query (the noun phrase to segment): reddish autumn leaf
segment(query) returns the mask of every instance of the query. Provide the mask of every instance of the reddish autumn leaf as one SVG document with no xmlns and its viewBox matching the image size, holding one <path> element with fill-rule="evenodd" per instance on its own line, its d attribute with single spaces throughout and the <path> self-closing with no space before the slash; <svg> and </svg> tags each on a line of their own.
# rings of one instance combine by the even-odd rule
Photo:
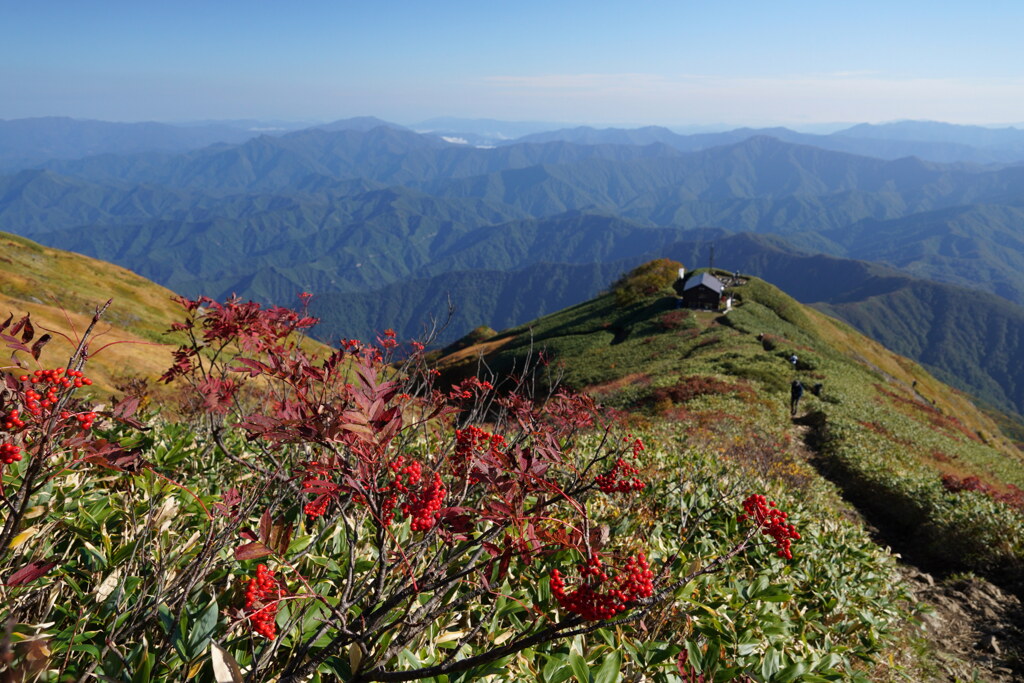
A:
<svg viewBox="0 0 1024 683">
<path fill-rule="evenodd" d="M 42 562 L 36 561 L 29 564 L 17 571 L 8 578 L 6 585 L 10 587 L 14 587 L 28 583 L 44 575 L 57 565 L 55 562 Z"/>
<path fill-rule="evenodd" d="M 250 543 L 244 544 L 235 549 L 234 554 L 236 560 L 242 561 L 261 558 L 270 555 L 273 551 L 261 542 L 258 541 Z"/>
<path fill-rule="evenodd" d="M 332 482 L 316 479 L 310 479 L 303 482 L 303 490 L 313 495 L 317 495 L 332 494 L 340 490 L 340 487 Z"/>
<path fill-rule="evenodd" d="M 242 373 L 249 373 L 250 377 L 255 377 L 261 374 L 270 372 L 271 368 L 267 365 L 256 360 L 242 357 L 244 358 L 237 358 L 236 361 L 246 367 L 233 367 L 230 371 Z"/>
<path fill-rule="evenodd" d="M 0 334 L 0 339 L 7 343 L 7 347 L 16 351 L 23 351 L 30 352 L 30 348 L 13 336 L 5 334 Z"/>
<path fill-rule="evenodd" d="M 33 338 L 34 334 L 34 328 L 29 319 L 29 315 L 26 315 L 24 321 L 24 326 L 22 338 L 22 343 L 27 343 Z"/>
<path fill-rule="evenodd" d="M 51 340 L 52 336 L 47 333 L 40 337 L 31 347 L 31 354 L 37 361 L 43 347 Z"/>
<path fill-rule="evenodd" d="M 141 457 L 141 449 L 126 450 L 118 444 L 109 442 L 104 439 L 95 439 L 97 440 L 82 442 L 88 454 L 83 459 L 88 462 L 117 471 L 130 472 L 137 472 L 146 467 L 150 464 Z"/>
<path fill-rule="evenodd" d="M 268 544 L 273 550 L 279 554 L 285 554 L 289 546 L 293 530 L 293 524 L 289 523 L 284 523 L 282 519 L 277 519 L 272 526 L 269 539 Z"/>
<path fill-rule="evenodd" d="M 266 543 L 270 542 L 271 530 L 273 522 L 269 508 L 261 516 L 259 528 L 259 536 L 260 540 Z"/>
<path fill-rule="evenodd" d="M 456 533 L 462 533 L 470 531 L 474 526 L 474 522 L 476 515 L 476 510 L 468 507 L 446 507 L 438 511 L 438 521 L 449 530 Z"/>
<path fill-rule="evenodd" d="M 11 328 L 10 333 L 11 336 L 15 336 L 21 332 L 22 330 L 29 321 L 29 316 L 26 314 Z"/>
<path fill-rule="evenodd" d="M 221 501 L 213 503 L 213 509 L 216 515 L 234 519 L 237 515 L 237 507 L 241 504 L 242 500 L 241 494 L 237 488 L 231 488 L 221 496 Z M 255 536 L 253 538 L 247 540 L 255 540 Z"/>
<path fill-rule="evenodd" d="M 112 416 L 121 419 L 132 417 L 136 412 L 140 404 L 140 398 L 137 396 L 127 396 L 112 408 Z"/>
</svg>

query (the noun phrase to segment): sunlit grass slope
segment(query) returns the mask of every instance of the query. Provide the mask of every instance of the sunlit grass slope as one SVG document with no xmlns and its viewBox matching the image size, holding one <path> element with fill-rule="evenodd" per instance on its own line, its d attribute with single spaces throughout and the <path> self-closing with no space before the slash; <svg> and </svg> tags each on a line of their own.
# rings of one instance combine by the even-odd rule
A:
<svg viewBox="0 0 1024 683">
<path fill-rule="evenodd" d="M 29 313 L 38 338 L 46 330 L 54 330 L 66 335 L 68 340 L 56 334 L 44 348 L 39 363 L 48 367 L 64 364 L 73 351 L 76 336 L 84 333 L 96 309 L 110 299 L 112 303 L 97 326 L 91 347 L 95 355 L 88 360 L 88 372 L 101 392 L 110 391 L 116 383 L 130 377 L 157 378 L 171 363 L 171 348 L 164 334 L 172 322 L 181 317 L 181 308 L 171 301 L 174 293 L 121 267 L 73 253 L 45 247 L 26 239 L 0 232 L 0 320 L 12 313 L 15 320 Z M 10 353 L 5 350 L 0 357 L 0 366 L 12 366 Z M 36 364 L 30 357 L 20 353 L 21 361 L 34 370 Z M 115 344 L 99 350 L 112 342 L 129 342 Z"/>
<path fill-rule="evenodd" d="M 846 495 L 882 523 L 892 523 L 914 538 L 915 550 L 951 569 L 972 569 L 1020 582 L 1024 542 L 1020 515 L 1011 504 L 994 500 L 994 496 L 1012 496 L 1024 483 L 1023 456 L 992 419 L 973 405 L 969 398 L 936 380 L 916 363 L 889 351 L 840 322 L 804 306 L 764 281 L 752 277 L 733 289 L 738 305 L 726 314 L 678 309 L 670 288 L 624 308 L 611 293 L 484 340 L 475 354 L 471 346 L 443 361 L 452 376 L 466 374 L 483 365 L 500 375 L 541 356 L 550 372 L 572 387 L 590 392 L 608 405 L 633 412 L 652 422 L 668 422 L 690 430 L 695 420 L 713 424 L 766 419 L 785 426 L 794 438 L 807 441 L 817 453 L 816 468 L 841 485 Z M 942 477 L 974 478 L 995 493 L 949 492 Z M 799 378 L 806 387 L 795 421 L 789 414 L 790 382 Z M 820 398 L 809 390 L 821 383 Z"/>
</svg>

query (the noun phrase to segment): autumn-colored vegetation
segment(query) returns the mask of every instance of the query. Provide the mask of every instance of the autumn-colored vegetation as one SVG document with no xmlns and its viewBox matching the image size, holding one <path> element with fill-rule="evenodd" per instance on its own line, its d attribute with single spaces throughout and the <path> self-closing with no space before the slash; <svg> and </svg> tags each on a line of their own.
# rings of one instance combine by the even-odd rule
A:
<svg viewBox="0 0 1024 683">
<path fill-rule="evenodd" d="M 433 365 L 421 345 L 384 330 L 371 344 L 349 340 L 328 351 L 300 341 L 314 320 L 303 312 L 243 302 L 183 299 L 164 378 L 182 397 L 174 414 L 143 410 L 145 396 L 124 396 L 96 409 L 87 385 L 74 386 L 102 344 L 86 334 L 82 352 L 68 364 L 11 321 L 2 341 L 28 369 L 9 374 L 0 407 L 4 535 L 0 553 L 0 596 L 8 618 L 1 642 L 7 666 L 28 680 L 351 680 L 647 680 L 846 681 L 915 675 L 894 671 L 915 606 L 901 586 L 893 558 L 840 512 L 859 492 L 900 514 L 940 558 L 955 551 L 958 565 L 998 577 L 1018 566 L 1023 526 L 1008 485 L 1024 485 L 1011 448 L 988 421 L 915 369 L 753 278 L 732 312 L 675 314 L 668 291 L 656 290 L 625 306 L 612 294 L 463 349 Z M 793 376 L 823 382 L 821 394 L 806 394 L 795 423 L 788 416 L 788 385 Z M 936 453 L 957 464 L 964 478 L 941 480 Z M 794 369 L 780 353 L 796 348 L 814 370 Z M 962 429 L 936 428 L 932 418 L 954 411 Z M 920 411 L 906 385 L 936 398 Z M 757 334 L 780 340 L 779 348 L 766 352 Z"/>
</svg>

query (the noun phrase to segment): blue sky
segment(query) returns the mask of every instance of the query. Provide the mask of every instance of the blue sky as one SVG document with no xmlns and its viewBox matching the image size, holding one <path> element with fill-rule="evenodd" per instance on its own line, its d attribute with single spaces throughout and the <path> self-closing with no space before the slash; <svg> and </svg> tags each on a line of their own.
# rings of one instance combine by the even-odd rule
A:
<svg viewBox="0 0 1024 683">
<path fill-rule="evenodd" d="M 762 125 L 926 119 L 985 124 L 1024 122 L 1024 2 L 865 1 L 853 3 L 786 1 L 560 2 L 402 1 L 282 3 L 259 0 L 92 1 L 0 1 L 0 118 L 57 115 L 127 121 L 238 118 L 323 120 L 370 114 L 405 124 L 440 115 L 607 124 L 703 124 Z"/>
</svg>

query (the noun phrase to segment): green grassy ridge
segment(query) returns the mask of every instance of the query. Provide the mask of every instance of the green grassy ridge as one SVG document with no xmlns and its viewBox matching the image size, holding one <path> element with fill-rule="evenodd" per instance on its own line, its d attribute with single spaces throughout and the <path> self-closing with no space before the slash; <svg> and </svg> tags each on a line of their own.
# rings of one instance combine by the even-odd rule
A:
<svg viewBox="0 0 1024 683">
<path fill-rule="evenodd" d="M 94 389 L 99 395 L 109 395 L 128 380 L 137 379 L 149 382 L 149 391 L 159 395 L 163 393 L 157 379 L 173 364 L 172 352 L 180 341 L 168 333 L 171 324 L 183 318 L 184 309 L 174 301 L 176 293 L 119 266 L 71 252 L 46 247 L 23 237 L 0 232 L 0 321 L 13 314 L 15 320 L 28 313 L 35 327 L 35 340 L 47 332 L 52 332 L 52 340 L 43 347 L 39 362 L 42 367 L 62 367 L 74 351 L 78 338 L 87 328 L 95 311 L 109 299 L 111 303 L 94 329 L 88 366 Z M 21 359 L 33 370 L 38 366 L 25 353 Z M 317 341 L 305 340 L 306 347 L 325 350 Z"/>
<path fill-rule="evenodd" d="M 991 293 L 918 278 L 883 265 L 816 254 L 798 253 L 791 244 L 763 235 L 743 234 L 714 238 L 723 265 L 765 278 L 798 300 L 845 321 L 892 350 L 916 360 L 947 383 L 981 398 L 985 402 L 1009 413 L 1008 422 L 1019 422 L 1024 406 L 1018 339 L 1024 332 L 1024 308 Z M 706 258 L 707 245 L 696 242 L 674 244 L 662 253 L 684 263 L 697 263 Z"/>
<path fill-rule="evenodd" d="M 788 384 L 795 375 L 807 384 L 824 383 L 822 399 L 805 393 L 800 414 L 813 413 L 821 424 L 823 466 L 848 486 L 880 501 L 896 501 L 908 511 L 902 518 L 911 521 L 934 558 L 948 568 L 977 570 L 1012 583 L 1020 579 L 1024 550 L 1024 527 L 1019 513 L 975 494 L 947 494 L 939 481 L 943 474 L 974 475 L 998 487 L 1024 486 L 1024 463 L 1020 452 L 1001 433 L 999 427 L 960 394 L 947 388 L 915 363 L 890 352 L 845 325 L 805 307 L 776 288 L 755 278 L 734 290 L 741 302 L 726 315 L 696 311 L 673 323 L 676 302 L 667 293 L 621 310 L 609 294 L 503 333 L 511 339 L 484 358 L 487 367 L 498 373 L 524 365 L 526 354 L 544 351 L 550 359 L 549 368 L 571 386 L 590 391 L 611 406 L 640 411 L 651 419 L 687 419 L 690 404 L 657 403 L 659 392 L 703 376 L 740 384 L 734 395 L 750 403 L 770 403 L 780 424 L 788 424 Z M 476 364 L 450 367 L 453 376 L 474 371 Z M 800 358 L 796 373 L 786 359 L 794 352 Z M 770 351 L 756 336 L 764 335 L 773 343 Z M 726 418 L 744 420 L 742 409 Z"/>
</svg>

